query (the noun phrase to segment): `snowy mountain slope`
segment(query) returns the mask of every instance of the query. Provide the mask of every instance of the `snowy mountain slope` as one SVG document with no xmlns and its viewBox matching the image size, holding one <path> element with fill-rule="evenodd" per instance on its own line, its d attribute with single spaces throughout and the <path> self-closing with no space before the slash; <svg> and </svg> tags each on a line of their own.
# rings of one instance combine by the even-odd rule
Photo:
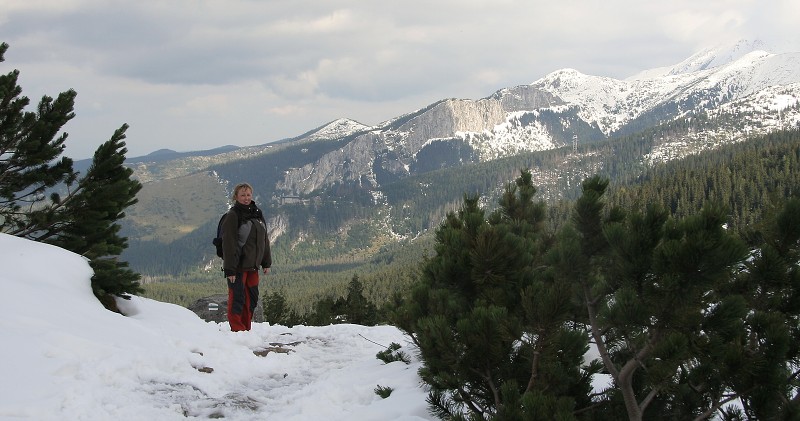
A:
<svg viewBox="0 0 800 421">
<path fill-rule="evenodd" d="M 684 105 L 690 102 L 701 108 L 709 108 L 748 96 L 772 86 L 791 84 L 800 81 L 800 53 L 791 53 L 776 55 L 760 51 L 754 51 L 720 67 L 692 72 L 653 78 L 622 80 L 585 75 L 570 69 L 554 72 L 537 81 L 533 85 L 558 97 L 567 103 L 577 105 L 580 109 L 579 115 L 590 124 L 596 123 L 605 134 L 610 136 L 619 131 L 628 123 L 648 112 L 666 104 Z"/>
<path fill-rule="evenodd" d="M 726 104 L 738 104 L 731 108 L 731 112 L 751 108 L 766 109 L 760 104 L 764 102 L 792 103 L 798 97 L 792 88 L 778 95 L 781 86 L 792 86 L 800 81 L 800 53 L 771 54 L 754 49 L 764 44 L 757 41 L 739 44 L 721 51 L 707 50 L 689 59 L 662 76 L 623 80 L 585 75 L 573 69 L 566 69 L 554 72 L 531 84 L 529 88 L 552 94 L 555 104 L 569 104 L 548 107 L 551 112 L 562 112 L 566 109 L 575 109 L 583 124 L 582 130 L 572 134 L 580 141 L 593 140 L 591 128 L 597 128 L 606 138 L 625 131 L 626 126 L 640 126 L 639 121 L 648 119 L 655 122 L 664 122 L 701 112 L 708 112 Z M 510 113 L 506 123 L 479 134 L 473 134 L 472 138 L 479 137 L 483 139 L 483 148 L 493 152 L 481 154 L 485 157 L 500 157 L 504 151 L 511 154 L 524 150 L 538 150 L 568 144 L 568 138 L 553 136 L 553 130 L 542 130 L 538 120 L 530 126 L 512 124 L 519 114 Z M 784 119 L 783 125 L 757 124 L 752 128 L 754 134 L 797 125 L 790 119 Z M 565 126 L 575 128 L 582 125 L 574 121 L 563 121 Z M 762 113 L 756 118 L 771 121 L 772 116 Z M 503 90 L 494 96 L 509 96 L 509 90 Z M 542 114 L 545 108 L 526 112 Z M 469 134 L 461 133 L 462 138 L 469 139 Z"/>
<path fill-rule="evenodd" d="M 193 189 L 216 187 L 201 197 L 226 197 L 216 191 L 244 179 L 255 184 L 260 202 L 275 206 L 280 229 L 272 234 L 295 231 L 310 219 L 302 213 L 303 222 L 292 216 L 292 204 L 308 204 L 312 211 L 346 204 L 378 208 L 400 227 L 405 211 L 397 211 L 401 199 L 425 204 L 425 214 L 410 217 L 437 220 L 451 203 L 433 194 L 422 198 L 426 185 L 411 182 L 427 177 L 423 174 L 476 162 L 486 162 L 527 152 L 577 146 L 577 153 L 554 168 L 531 168 L 539 181 L 556 196 L 562 180 L 576 180 L 604 169 L 582 163 L 581 149 L 584 144 L 635 135 L 642 140 L 648 135 L 648 148 L 631 165 L 674 159 L 780 129 L 800 127 L 800 52 L 772 54 L 754 48 L 709 54 L 703 60 L 699 55 L 676 66 L 680 71 L 649 72 L 639 77 L 623 80 L 587 75 L 570 68 L 551 73 L 530 84 L 501 89 L 482 99 L 444 99 L 371 127 L 343 118 L 284 142 L 245 148 L 223 154 L 154 164 L 142 163 L 134 171 L 144 183 L 152 202 L 145 216 L 179 227 L 201 226 L 182 215 L 168 216 L 158 212 L 159 198 L 174 198 L 173 178 L 204 171 L 214 179 L 191 184 Z M 140 224 L 133 228 L 131 238 L 151 232 L 148 225 Z M 296 235 L 296 242 L 315 241 L 302 233 Z M 399 229 L 398 235 L 416 235 Z M 352 223 L 344 217 L 340 224 Z"/>
<path fill-rule="evenodd" d="M 176 178 L 188 175 L 195 172 L 204 170 L 212 166 L 243 159 L 251 158 L 275 151 L 287 146 L 301 143 L 344 138 L 369 129 L 370 127 L 349 119 L 341 118 L 291 139 L 265 144 L 239 148 L 214 155 L 193 155 L 168 161 L 156 160 L 149 161 L 143 156 L 130 165 L 134 170 L 136 178 L 145 183 L 153 181 Z"/>
<path fill-rule="evenodd" d="M 641 79 L 677 75 L 696 72 L 725 65 L 739 59 L 745 55 L 755 51 L 766 51 L 770 50 L 766 43 L 760 40 L 739 40 L 734 43 L 728 44 L 722 44 L 704 49 L 675 65 L 666 67 L 646 70 L 629 78 L 634 80 Z"/>
<path fill-rule="evenodd" d="M 652 151 L 643 157 L 644 162 L 651 163 L 683 158 L 691 154 L 714 149 L 723 144 L 743 141 L 751 136 L 788 128 L 800 128 L 800 83 L 768 87 L 753 94 L 703 112 L 705 118 L 713 119 L 713 124 L 708 125 L 704 130 L 690 132 L 684 137 L 677 139 L 667 137 L 656 144 Z"/>
<path fill-rule="evenodd" d="M 574 69 L 564 69 L 553 72 L 530 84 L 500 90 L 483 99 L 446 99 L 371 127 L 346 119 L 340 119 L 280 144 L 244 148 L 220 157 L 224 162 L 236 157 L 254 157 L 273 152 L 280 146 L 339 139 L 342 143 L 336 149 L 285 170 L 282 178 L 273 187 L 285 196 L 307 195 L 337 184 L 352 184 L 368 190 L 379 189 L 385 180 L 395 180 L 420 172 L 478 161 L 486 161 L 529 151 L 538 151 L 597 141 L 640 131 L 656 125 L 718 109 L 726 104 L 739 103 L 734 109 L 745 109 L 747 101 L 769 95 L 770 89 L 800 82 L 800 53 L 771 54 L 762 50 L 765 46 L 761 41 L 743 41 L 735 44 L 702 51 L 671 67 L 645 72 L 634 78 L 623 80 L 584 74 Z M 191 168 L 221 162 L 211 157 L 203 157 L 170 168 Z M 763 125 L 765 131 L 775 128 L 771 125 Z M 757 123 L 752 130 L 761 130 Z M 793 98 L 794 92 L 784 93 Z"/>
<path fill-rule="evenodd" d="M 732 100 L 751 95 L 769 87 L 794 83 L 800 81 L 800 53 L 771 54 L 761 51 L 757 51 L 749 54 L 737 60 L 719 68 L 704 79 L 706 89 L 713 89 L 719 87 L 721 91 L 725 88 L 732 94 Z"/>
<path fill-rule="evenodd" d="M 371 127 L 353 120 L 345 118 L 340 118 L 302 135 L 285 141 L 286 142 L 296 141 L 297 142 L 308 142 L 338 138 L 342 138 L 350 136 L 356 133 L 366 131 Z"/>
</svg>

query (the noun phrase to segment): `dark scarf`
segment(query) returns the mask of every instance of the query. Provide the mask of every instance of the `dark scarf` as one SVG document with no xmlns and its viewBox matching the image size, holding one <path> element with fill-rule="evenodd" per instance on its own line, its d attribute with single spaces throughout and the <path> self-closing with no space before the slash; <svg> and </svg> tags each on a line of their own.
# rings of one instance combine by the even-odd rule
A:
<svg viewBox="0 0 800 421">
<path fill-rule="evenodd" d="M 233 207 L 243 222 L 252 219 L 259 219 L 263 220 L 263 215 L 261 210 L 256 206 L 255 202 L 251 201 L 250 205 L 244 205 L 238 202 L 235 203 Z"/>
</svg>

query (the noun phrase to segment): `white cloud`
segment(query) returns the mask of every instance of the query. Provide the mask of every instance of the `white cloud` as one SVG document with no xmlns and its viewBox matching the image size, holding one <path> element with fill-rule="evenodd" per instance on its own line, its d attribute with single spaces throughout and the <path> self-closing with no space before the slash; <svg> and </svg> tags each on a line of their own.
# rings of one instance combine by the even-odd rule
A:
<svg viewBox="0 0 800 421">
<path fill-rule="evenodd" d="M 306 108 L 295 105 L 286 105 L 284 106 L 280 106 L 272 107 L 266 110 L 265 109 L 265 114 L 270 115 L 270 114 L 280 116 L 288 116 L 292 115 L 301 114 L 305 112 Z"/>
<path fill-rule="evenodd" d="M 78 103 L 101 104 L 109 121 L 128 122 L 148 125 L 147 139 L 131 140 L 131 154 L 145 154 L 149 145 L 171 142 L 174 150 L 219 147 L 219 139 L 207 125 L 185 121 L 162 122 L 169 109 L 186 105 L 191 98 L 227 98 L 226 107 L 245 118 L 271 119 L 250 124 L 240 121 L 230 136 L 243 142 L 276 140 L 297 135 L 337 117 L 349 117 L 370 125 L 425 106 L 438 99 L 450 97 L 473 98 L 486 96 L 498 89 L 531 82 L 559 68 L 572 67 L 584 73 L 622 78 L 649 68 L 676 64 L 702 48 L 725 41 L 757 37 L 781 48 L 800 49 L 800 34 L 793 19 L 800 14 L 799 2 L 784 0 L 765 3 L 748 0 L 651 2 L 629 0 L 544 2 L 513 0 L 455 1 L 361 2 L 353 0 L 277 2 L 231 0 L 140 2 L 131 0 L 34 2 L 14 0 L 0 10 L 4 40 L 12 45 L 0 70 L 19 67 L 23 74 L 23 90 L 53 94 L 73 87 L 79 92 Z M 79 125 L 81 138 L 106 138 L 107 128 L 75 123 L 83 117 L 80 113 L 70 125 Z M 263 114 L 263 110 L 288 110 L 292 104 L 305 118 L 288 119 Z M 92 151 L 68 144 L 68 151 L 85 158 Z M 258 133 L 267 124 L 270 133 Z"/>
<path fill-rule="evenodd" d="M 281 20 L 274 25 L 274 33 L 283 33 L 291 35 L 300 34 L 321 34 L 323 35 L 350 30 L 353 26 L 359 24 L 354 20 L 352 11 L 343 9 L 334 10 L 322 16 L 309 18 L 299 18 L 287 20 Z"/>
<path fill-rule="evenodd" d="M 180 115 L 184 115 L 189 113 L 194 114 L 202 114 L 223 115 L 234 110 L 228 96 L 223 94 L 213 94 L 192 98 L 187 101 L 180 107 L 173 108 L 169 110 L 172 114 Z"/>
<path fill-rule="evenodd" d="M 273 90 L 280 95 L 289 99 L 300 98 L 311 98 L 316 94 L 318 87 L 317 72 L 309 71 L 304 71 L 293 77 L 285 75 L 278 75 L 271 78 L 269 85 Z"/>
</svg>

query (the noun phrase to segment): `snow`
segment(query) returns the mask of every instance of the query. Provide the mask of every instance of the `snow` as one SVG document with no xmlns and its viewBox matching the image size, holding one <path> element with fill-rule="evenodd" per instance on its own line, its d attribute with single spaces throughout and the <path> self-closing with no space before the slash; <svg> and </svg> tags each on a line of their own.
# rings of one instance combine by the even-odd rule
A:
<svg viewBox="0 0 800 421">
<path fill-rule="evenodd" d="M 457 136 L 468 142 L 478 153 L 482 162 L 526 151 L 543 150 L 565 146 L 552 129 L 538 119 L 538 113 L 548 110 L 557 114 L 564 125 L 573 113 L 590 127 L 596 127 L 607 137 L 613 137 L 633 121 L 643 116 L 661 118 L 665 122 L 712 110 L 723 112 L 748 108 L 764 108 L 760 97 L 769 97 L 771 114 L 781 111 L 780 122 L 768 113 L 759 114 L 757 118 L 749 115 L 735 116 L 735 120 L 749 120 L 746 128 L 728 127 L 691 139 L 665 139 L 647 160 L 651 162 L 677 158 L 718 146 L 724 143 L 766 133 L 779 128 L 796 127 L 799 121 L 793 100 L 800 77 L 800 53 L 791 51 L 776 53 L 765 52 L 765 44 L 760 41 L 742 40 L 732 44 L 724 44 L 701 52 L 674 66 L 650 70 L 623 80 L 584 74 L 574 69 L 566 68 L 555 71 L 526 86 L 526 92 L 545 92 L 555 99 L 533 110 L 508 111 L 505 121 L 477 132 L 455 132 Z M 506 88 L 496 92 L 490 98 L 512 104 L 521 97 L 519 88 Z M 523 125 L 519 118 L 523 115 L 529 116 Z M 677 107 L 678 111 L 670 114 L 665 111 Z M 770 97 L 779 90 L 782 97 Z M 707 144 L 699 139 L 714 139 Z"/>
<path fill-rule="evenodd" d="M 794 106 L 798 103 L 798 99 L 791 95 L 781 94 L 775 96 L 767 107 L 772 111 L 781 111 L 790 107 Z"/>
<path fill-rule="evenodd" d="M 632 120 L 665 103 L 677 103 L 698 93 L 708 96 L 716 95 L 719 102 L 734 101 L 760 92 L 774 86 L 786 86 L 800 81 L 800 69 L 796 66 L 800 53 L 794 52 L 775 54 L 756 49 L 760 42 L 741 42 L 731 47 L 705 51 L 694 56 L 665 74 L 659 71 L 644 72 L 634 77 L 623 80 L 586 75 L 572 69 L 564 69 L 553 72 L 536 81 L 531 85 L 580 108 L 578 115 L 589 124 L 597 124 L 604 134 L 609 136 Z"/>
<path fill-rule="evenodd" d="M 627 79 L 630 80 L 649 78 L 657 78 L 665 76 L 691 73 L 722 66 L 737 60 L 746 55 L 753 52 L 773 49 L 761 40 L 751 40 L 743 39 L 732 43 L 724 43 L 702 50 L 676 65 L 646 70 Z"/>
<path fill-rule="evenodd" d="M 331 122 L 326 125 L 321 127 L 302 137 L 301 141 L 306 142 L 311 142 L 323 140 L 343 138 L 358 132 L 364 131 L 370 128 L 370 126 L 364 125 L 356 121 L 349 119 L 341 118 Z"/>
<path fill-rule="evenodd" d="M 672 68 L 668 73 L 672 75 L 690 73 L 713 68 L 723 66 L 741 59 L 743 57 L 753 53 L 761 55 L 767 54 L 763 50 L 769 48 L 762 40 L 740 40 L 731 44 L 721 44 L 698 52 Z"/>
<path fill-rule="evenodd" d="M 91 268 L 83 257 L 59 248 L 0 233 L 0 295 L 5 299 L 0 306 L 0 320 L 2 379 L 0 385 L 0 420 L 170 420 L 221 418 L 228 420 L 278 419 L 283 420 L 431 420 L 425 401 L 427 395 L 416 372 L 420 366 L 406 337 L 394 326 L 333 325 L 324 327 L 284 326 L 255 323 L 250 332 L 231 332 L 227 324 L 207 323 L 186 308 L 135 296 L 118 302 L 125 316 L 105 310 L 93 296 L 90 287 Z M 375 356 L 393 341 L 399 344 L 412 363 L 394 362 L 386 364 Z M 264 356 L 254 354 L 278 343 L 289 353 L 271 352 Z M 379 386 L 393 388 L 392 394 L 384 400 L 373 391 Z"/>
</svg>

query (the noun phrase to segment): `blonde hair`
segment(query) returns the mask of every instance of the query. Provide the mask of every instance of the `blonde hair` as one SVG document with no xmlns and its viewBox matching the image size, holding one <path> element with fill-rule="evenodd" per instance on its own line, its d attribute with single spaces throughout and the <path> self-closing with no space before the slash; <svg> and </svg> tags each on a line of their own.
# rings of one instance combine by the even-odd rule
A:
<svg viewBox="0 0 800 421">
<path fill-rule="evenodd" d="M 249 189 L 252 193 L 253 189 L 252 186 L 248 183 L 240 183 L 235 186 L 231 198 L 231 202 L 235 204 L 238 193 L 243 189 Z"/>
</svg>

